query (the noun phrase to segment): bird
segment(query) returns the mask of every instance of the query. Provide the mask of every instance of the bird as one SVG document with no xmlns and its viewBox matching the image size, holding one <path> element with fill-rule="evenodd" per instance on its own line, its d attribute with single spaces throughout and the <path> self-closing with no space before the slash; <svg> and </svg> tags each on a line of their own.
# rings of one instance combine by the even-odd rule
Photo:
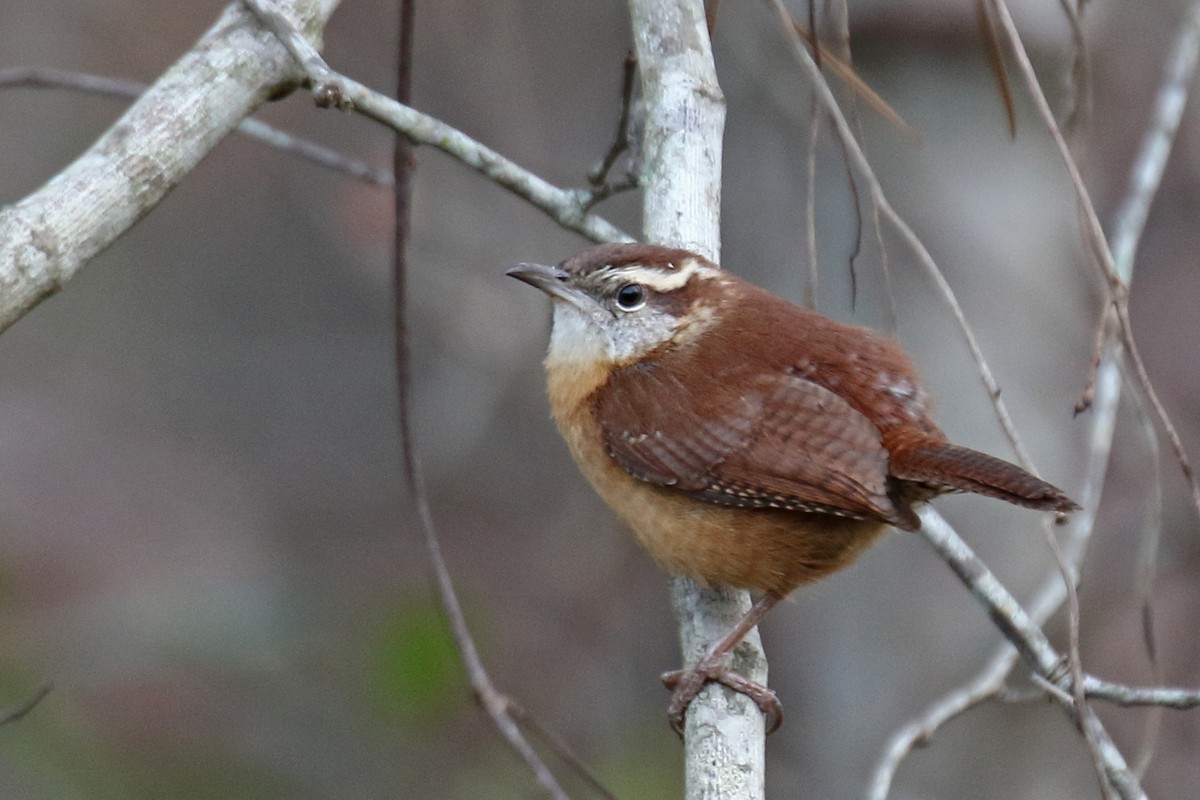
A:
<svg viewBox="0 0 1200 800">
<path fill-rule="evenodd" d="M 773 606 L 797 588 L 845 566 L 890 527 L 912 532 L 921 525 L 914 508 L 938 495 L 955 492 L 984 495 L 1036 510 L 1065 513 L 1079 508 L 1062 490 L 1001 459 L 950 442 L 932 419 L 932 402 L 910 358 L 891 336 L 829 317 L 779 298 L 689 250 L 645 243 L 609 243 L 586 248 L 554 266 L 525 262 L 506 273 L 544 292 L 552 301 L 552 325 L 544 364 L 551 415 L 582 475 L 662 568 L 705 585 L 735 587 L 761 593 L 745 616 L 693 666 L 663 676 L 673 693 L 667 717 L 681 732 L 687 708 L 705 684 L 713 680 L 749 695 L 765 713 L 768 733 L 780 725 L 783 709 L 774 693 L 728 668 L 730 652 Z"/>
</svg>

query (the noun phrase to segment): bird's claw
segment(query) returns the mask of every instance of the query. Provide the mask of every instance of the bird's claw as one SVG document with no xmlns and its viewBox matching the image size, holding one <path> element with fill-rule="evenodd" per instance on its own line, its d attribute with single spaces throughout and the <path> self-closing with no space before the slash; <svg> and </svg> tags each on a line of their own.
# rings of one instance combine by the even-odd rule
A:
<svg viewBox="0 0 1200 800">
<path fill-rule="evenodd" d="M 689 669 L 672 671 L 662 674 L 662 681 L 673 693 L 668 709 L 668 718 L 674 730 L 682 736 L 686 712 L 691 703 L 708 682 L 716 682 L 745 695 L 755 702 L 765 717 L 765 731 L 767 735 L 778 729 L 782 722 L 783 710 L 775 691 L 752 681 L 726 667 L 727 655 L 714 656 L 710 653 Z"/>
</svg>

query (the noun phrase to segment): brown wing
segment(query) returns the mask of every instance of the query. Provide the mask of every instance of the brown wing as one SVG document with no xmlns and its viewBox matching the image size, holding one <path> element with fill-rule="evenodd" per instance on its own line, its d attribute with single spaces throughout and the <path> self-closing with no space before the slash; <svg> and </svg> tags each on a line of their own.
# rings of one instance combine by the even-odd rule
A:
<svg viewBox="0 0 1200 800">
<path fill-rule="evenodd" d="M 753 386 L 723 386 L 718 376 L 707 376 L 686 388 L 667 371 L 650 366 L 634 366 L 615 371 L 599 397 L 596 409 L 610 454 L 623 469 L 643 480 L 682 491 L 703 500 L 724 505 L 814 511 L 897 522 L 906 520 L 887 494 L 887 455 L 874 424 L 834 393 L 789 370 L 760 377 Z"/>
</svg>

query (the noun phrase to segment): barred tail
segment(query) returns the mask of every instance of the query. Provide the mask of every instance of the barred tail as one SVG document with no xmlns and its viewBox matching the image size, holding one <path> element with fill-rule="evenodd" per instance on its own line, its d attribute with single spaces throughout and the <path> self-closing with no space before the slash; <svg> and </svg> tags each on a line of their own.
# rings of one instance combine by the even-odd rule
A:
<svg viewBox="0 0 1200 800">
<path fill-rule="evenodd" d="M 891 454 L 888 470 L 895 478 L 924 485 L 938 492 L 963 491 L 997 498 L 1021 506 L 1041 510 L 1068 512 L 1080 507 L 1056 487 L 1032 475 L 1016 465 L 971 449 L 947 443 L 903 448 Z"/>
</svg>

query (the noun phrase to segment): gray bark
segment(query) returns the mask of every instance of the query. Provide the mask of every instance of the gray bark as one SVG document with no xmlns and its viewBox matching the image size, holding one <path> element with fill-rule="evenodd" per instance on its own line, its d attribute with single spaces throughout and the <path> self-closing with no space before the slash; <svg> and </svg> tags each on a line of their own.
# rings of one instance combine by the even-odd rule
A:
<svg viewBox="0 0 1200 800">
<path fill-rule="evenodd" d="M 166 72 L 89 149 L 45 185 L 16 204 L 0 208 L 0 332 L 7 328 L 42 300 L 56 293 L 79 269 L 143 217 L 253 110 L 302 76 L 298 66 L 272 33 L 260 27 L 241 3 L 234 2 L 186 55 Z M 291 22 L 316 41 L 340 0 L 283 0 L 277 5 Z"/>
<path fill-rule="evenodd" d="M 721 163 L 725 103 L 717 82 L 702 2 L 698 0 L 631 0 L 632 21 L 646 117 L 643 146 L 644 232 L 647 241 L 693 249 L 715 260 L 719 258 Z M 708 798 L 756 800 L 764 796 L 764 720 L 756 705 L 749 698 L 712 684 L 699 695 L 688 711 L 685 729 L 685 797 L 689 800 Z M 692 663 L 722 637 L 751 606 L 748 592 L 704 589 L 685 579 L 675 579 L 671 594 L 679 621 L 684 663 Z M 733 666 L 746 677 L 765 684 L 766 660 L 756 630 L 736 649 Z"/>
</svg>

